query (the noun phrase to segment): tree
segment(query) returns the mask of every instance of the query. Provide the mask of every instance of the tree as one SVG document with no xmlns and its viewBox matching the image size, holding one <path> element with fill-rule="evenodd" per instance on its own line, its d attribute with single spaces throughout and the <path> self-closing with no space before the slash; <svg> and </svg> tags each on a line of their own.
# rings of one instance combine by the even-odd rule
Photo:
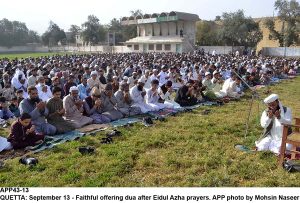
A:
<svg viewBox="0 0 300 203">
<path fill-rule="evenodd" d="M 199 21 L 201 22 L 197 22 L 197 26 L 196 29 L 197 29 L 196 33 L 196 37 L 197 45 L 202 46 L 212 46 L 223 45 L 223 43 L 219 36 L 220 34 L 220 26 L 219 26 L 213 21 Z"/>
<path fill-rule="evenodd" d="M 256 47 L 257 43 L 262 39 L 262 32 L 260 31 L 259 24 L 256 22 L 250 17 L 245 17 L 244 12 L 243 10 L 238 10 L 237 12 L 227 13 L 223 13 L 222 17 L 223 27 L 221 31 L 220 36 L 225 43 L 229 45 L 236 46 Z"/>
<path fill-rule="evenodd" d="M 279 31 L 275 30 L 275 24 L 274 19 L 268 19 L 265 21 L 265 25 L 269 30 L 270 31 L 269 38 L 274 40 L 278 40 L 281 47 L 286 46 L 288 47 L 294 44 L 299 44 L 300 38 L 299 40 L 299 36 L 300 28 L 299 30 L 300 18 L 300 7 L 299 3 L 295 0 L 288 1 L 284 0 L 277 0 L 274 5 L 276 11 L 278 11 L 278 17 L 282 22 L 281 30 Z"/>
<path fill-rule="evenodd" d="M 41 41 L 41 39 L 37 32 L 32 30 L 29 30 L 28 35 L 28 43 L 40 43 Z"/>
<path fill-rule="evenodd" d="M 70 38 L 69 43 L 76 43 L 76 35 L 79 34 L 80 30 L 81 30 L 79 26 L 75 25 L 71 25 L 70 29 L 69 27 L 69 32 L 71 32 L 71 34 Z"/>
<path fill-rule="evenodd" d="M 137 26 L 135 25 L 128 25 L 123 28 L 123 38 L 125 41 L 135 37 L 137 36 Z M 144 15 L 143 14 L 142 10 L 138 9 L 139 10 L 134 10 L 130 11 L 131 16 L 136 17 L 140 15 Z"/>
<path fill-rule="evenodd" d="M 81 34 L 82 37 L 84 42 L 95 44 L 105 41 L 107 32 L 103 25 L 102 26 L 99 22 L 99 20 L 96 16 L 92 15 L 90 15 L 89 14 L 88 19 L 85 23 L 82 24 L 83 30 L 83 31 Z"/>
<path fill-rule="evenodd" d="M 121 25 L 121 21 L 116 19 L 117 18 L 115 18 L 111 20 L 109 25 L 108 26 L 108 31 L 114 33 L 115 33 L 115 43 L 118 44 L 119 44 L 119 43 L 124 41 L 123 36 L 124 35 L 123 31 L 124 27 Z"/>
<path fill-rule="evenodd" d="M 26 43 L 32 43 L 39 42 L 39 37 L 37 33 L 28 29 L 25 23 L 17 21 L 8 21 L 10 20 L 3 18 L 5 19 L 0 20 L 0 46 L 4 46 L 9 47 L 13 46 L 26 45 Z M 33 34 L 34 32 L 34 36 L 33 38 Z"/>
<path fill-rule="evenodd" d="M 54 22 L 50 21 L 49 24 L 49 26 L 47 30 L 42 36 L 42 41 L 44 45 L 53 46 L 59 45 L 58 44 L 59 42 L 63 45 L 67 44 L 66 43 L 66 35 L 63 29 L 59 29 L 61 28 L 56 24 Z"/>
<path fill-rule="evenodd" d="M 142 17 L 143 13 L 142 10 L 138 9 L 136 10 L 131 10 L 130 12 L 131 16 L 135 17 L 141 15 Z"/>
<path fill-rule="evenodd" d="M 221 20 L 221 16 L 217 15 L 215 18 L 215 21 L 220 21 Z"/>
</svg>

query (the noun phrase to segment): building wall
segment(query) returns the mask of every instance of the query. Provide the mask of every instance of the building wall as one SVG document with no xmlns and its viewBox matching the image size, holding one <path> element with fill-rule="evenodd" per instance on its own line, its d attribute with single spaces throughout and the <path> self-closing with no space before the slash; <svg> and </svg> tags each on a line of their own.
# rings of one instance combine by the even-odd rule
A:
<svg viewBox="0 0 300 203">
<path fill-rule="evenodd" d="M 162 30 L 161 31 L 163 36 L 167 36 L 168 34 L 168 23 L 164 22 L 162 23 L 161 24 L 161 28 Z"/>
<path fill-rule="evenodd" d="M 170 22 L 168 23 L 169 25 L 169 35 L 176 35 L 176 23 L 174 22 Z"/>
<path fill-rule="evenodd" d="M 204 49 L 205 52 L 208 53 L 206 52 L 212 53 L 215 49 L 217 55 L 218 54 L 227 54 L 231 52 L 233 52 L 233 53 L 237 51 L 237 50 L 241 53 L 243 52 L 244 48 L 243 46 L 233 46 L 235 47 L 229 46 L 199 46 L 198 49 Z"/>
<path fill-rule="evenodd" d="M 153 28 L 152 24 L 146 24 L 145 27 L 146 28 L 145 31 L 146 36 L 152 36 L 153 34 Z"/>
<path fill-rule="evenodd" d="M 28 52 L 26 53 L 32 52 L 30 53 L 37 52 L 45 52 L 45 53 L 49 51 L 48 47 L 42 46 L 38 45 L 40 46 L 31 46 L 27 45 L 29 46 L 18 46 L 8 47 L 10 48 L 6 47 L 2 47 L 1 45 L 0 49 L 0 53 L 24 53 Z"/>
<path fill-rule="evenodd" d="M 292 57 L 300 57 L 300 47 L 264 47 L 262 50 L 262 54 L 265 56 L 280 56 L 285 57 L 283 56 Z"/>
</svg>

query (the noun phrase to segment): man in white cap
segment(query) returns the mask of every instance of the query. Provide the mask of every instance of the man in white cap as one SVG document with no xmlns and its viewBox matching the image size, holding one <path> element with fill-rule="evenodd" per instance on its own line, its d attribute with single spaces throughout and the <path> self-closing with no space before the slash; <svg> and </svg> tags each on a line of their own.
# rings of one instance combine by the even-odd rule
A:
<svg viewBox="0 0 300 203">
<path fill-rule="evenodd" d="M 90 77 L 87 81 L 87 83 L 91 89 L 94 87 L 100 88 L 99 89 L 101 92 L 104 88 L 104 86 L 102 86 L 98 77 L 98 75 L 97 71 L 92 71 L 91 74 L 91 79 Z"/>
<path fill-rule="evenodd" d="M 227 96 L 221 91 L 222 87 L 222 86 L 224 82 L 220 75 L 220 74 L 216 69 L 213 73 L 213 79 L 211 80 L 214 85 L 213 90 L 213 91 L 217 98 L 224 98 L 222 97 Z"/>
<path fill-rule="evenodd" d="M 138 79 L 137 71 L 136 73 L 135 70 L 132 74 L 132 76 L 128 78 L 128 83 L 130 88 L 132 88 L 136 83 Z"/>
<path fill-rule="evenodd" d="M 82 115 L 84 109 L 83 108 L 83 101 L 81 100 L 80 99 L 78 95 L 79 93 L 78 87 L 74 86 L 73 85 L 70 89 L 70 94 L 63 98 L 63 106 L 65 110 L 65 117 L 73 123 L 76 128 L 80 128 L 84 126 L 84 125 L 91 124 L 93 121 L 93 119 Z"/>
<path fill-rule="evenodd" d="M 159 80 L 158 71 L 157 69 L 153 69 L 153 73 L 150 77 L 150 80 L 151 82 L 156 79 L 157 80 Z M 146 82 L 146 81 L 145 80 L 145 82 Z"/>
<path fill-rule="evenodd" d="M 38 83 L 35 87 L 37 88 L 39 97 L 42 101 L 46 102 L 48 100 L 52 97 L 52 93 L 50 88 L 49 86 L 45 84 L 45 78 L 43 76 L 39 76 L 38 79 Z"/>
<path fill-rule="evenodd" d="M 167 65 L 163 65 L 163 66 L 159 74 L 158 73 L 159 81 L 159 85 L 160 87 L 164 85 L 168 80 L 169 79 L 168 72 L 167 74 L 168 69 Z"/>
<path fill-rule="evenodd" d="M 264 129 L 264 132 L 262 136 L 259 140 L 255 142 L 257 149 L 257 151 L 271 151 L 276 154 L 279 154 L 280 149 L 282 140 L 283 126 L 282 124 L 291 124 L 292 122 L 292 114 L 291 109 L 282 105 L 277 94 L 271 94 L 271 95 L 266 98 L 265 97 L 264 103 L 269 107 L 262 113 L 261 120 L 261 125 Z"/>
<path fill-rule="evenodd" d="M 133 107 L 139 107 L 141 109 L 142 113 L 146 113 L 153 110 L 152 107 L 145 102 L 145 98 L 146 92 L 144 88 L 143 89 L 145 82 L 142 78 L 140 78 L 135 86 L 130 89 L 130 95 L 133 101 Z"/>
</svg>

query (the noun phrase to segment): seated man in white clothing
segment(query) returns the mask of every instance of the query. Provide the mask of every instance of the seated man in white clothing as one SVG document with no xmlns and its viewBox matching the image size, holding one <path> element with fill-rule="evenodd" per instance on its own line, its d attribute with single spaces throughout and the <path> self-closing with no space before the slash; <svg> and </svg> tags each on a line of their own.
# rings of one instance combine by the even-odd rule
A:
<svg viewBox="0 0 300 203">
<path fill-rule="evenodd" d="M 263 135 L 259 140 L 255 142 L 257 149 L 257 151 L 271 151 L 276 154 L 279 154 L 282 141 L 283 125 L 281 124 L 291 124 L 292 122 L 292 114 L 291 109 L 282 105 L 277 94 L 271 94 L 271 95 L 267 97 L 264 101 L 265 105 L 266 103 L 268 107 L 262 114 L 261 119 L 261 125 L 264 129 L 264 131 Z M 288 145 L 287 148 L 290 149 L 290 145 Z"/>
<path fill-rule="evenodd" d="M 52 94 L 51 90 L 49 86 L 45 84 L 45 78 L 43 76 L 39 76 L 38 79 L 38 84 L 35 86 L 38 92 L 38 95 L 41 100 L 45 102 L 51 98 L 52 98 Z"/>
<path fill-rule="evenodd" d="M 160 97 L 158 90 L 159 85 L 159 81 L 157 80 L 153 80 L 151 83 L 151 88 L 146 91 L 146 103 L 151 106 L 154 111 L 157 111 L 161 109 L 166 108 L 166 105 L 162 102 L 164 102 Z"/>
<path fill-rule="evenodd" d="M 130 97 L 132 98 L 133 102 L 132 106 L 135 107 L 139 107 L 141 109 L 142 113 L 146 113 L 153 110 L 153 108 L 149 105 L 146 103 L 145 98 L 146 92 L 144 88 L 143 89 L 145 82 L 142 78 L 140 78 L 135 86 L 130 89 Z"/>
<path fill-rule="evenodd" d="M 164 85 L 159 88 L 159 94 L 162 100 L 163 98 L 164 102 L 164 103 L 166 107 L 167 108 L 181 108 L 181 106 L 177 103 L 174 101 L 174 97 L 171 95 L 175 92 L 174 91 L 172 87 L 172 81 L 167 81 Z"/>
<path fill-rule="evenodd" d="M 241 79 L 234 75 L 232 75 L 231 78 L 230 78 L 226 80 L 225 81 L 222 87 L 221 93 L 225 96 L 227 96 L 231 98 L 238 99 L 244 95 L 244 94 L 239 87 L 241 83 Z"/>
</svg>

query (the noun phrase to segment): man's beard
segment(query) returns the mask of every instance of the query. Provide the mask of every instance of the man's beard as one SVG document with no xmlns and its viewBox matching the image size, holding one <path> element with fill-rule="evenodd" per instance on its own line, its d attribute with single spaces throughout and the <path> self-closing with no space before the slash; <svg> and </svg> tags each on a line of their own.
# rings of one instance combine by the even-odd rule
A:
<svg viewBox="0 0 300 203">
<path fill-rule="evenodd" d="M 39 97 L 35 97 L 37 98 L 30 98 L 30 101 L 33 103 L 38 103 L 40 101 Z"/>
</svg>

